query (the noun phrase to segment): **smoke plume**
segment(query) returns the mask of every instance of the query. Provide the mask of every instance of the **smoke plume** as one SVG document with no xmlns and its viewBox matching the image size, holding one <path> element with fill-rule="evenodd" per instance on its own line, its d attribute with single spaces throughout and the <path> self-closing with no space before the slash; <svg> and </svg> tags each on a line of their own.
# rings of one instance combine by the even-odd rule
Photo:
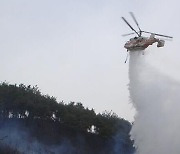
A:
<svg viewBox="0 0 180 154">
<path fill-rule="evenodd" d="M 75 153 L 75 149 L 72 145 L 68 140 L 69 139 L 64 139 L 61 144 L 57 145 L 46 145 L 38 141 L 35 137 L 31 136 L 30 131 L 29 133 L 28 128 L 23 127 L 20 123 L 18 123 L 15 121 L 11 122 L 0 123 L 1 124 L 0 129 L 0 136 L 4 138 L 2 142 L 12 148 L 17 149 L 20 153 L 27 154 L 54 154 L 65 153 L 70 154 Z"/>
<path fill-rule="evenodd" d="M 135 146 L 137 149 L 136 154 L 179 154 L 180 152 L 179 140 L 180 136 L 179 130 L 180 126 L 180 91 L 180 84 L 167 76 L 148 65 L 145 61 L 145 56 L 147 55 L 142 55 L 141 50 L 136 52 L 130 52 L 129 69 L 129 76 L 130 82 L 129 84 L 130 98 L 137 112 L 135 116 L 135 120 L 131 132 L 131 137 L 134 141 Z"/>
</svg>

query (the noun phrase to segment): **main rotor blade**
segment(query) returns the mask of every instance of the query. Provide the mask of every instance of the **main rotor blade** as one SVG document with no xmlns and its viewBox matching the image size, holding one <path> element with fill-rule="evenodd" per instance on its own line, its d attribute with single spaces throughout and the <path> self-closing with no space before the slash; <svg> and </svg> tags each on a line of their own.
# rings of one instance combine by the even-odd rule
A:
<svg viewBox="0 0 180 154">
<path fill-rule="evenodd" d="M 136 24 L 139 29 L 140 33 L 141 31 L 141 30 L 137 21 L 133 13 L 134 12 L 129 12 Z"/>
<path fill-rule="evenodd" d="M 121 18 L 124 20 L 124 21 L 131 29 L 132 30 L 139 36 L 138 32 L 130 25 L 124 17 Z"/>
<path fill-rule="evenodd" d="M 135 34 L 134 32 L 132 33 L 125 34 L 121 35 L 124 36 L 122 37 L 130 35 Z"/>
<path fill-rule="evenodd" d="M 142 32 L 152 34 L 159 36 L 170 38 L 174 38 L 173 37 L 165 35 L 154 33 L 146 31 L 142 31 Z"/>
</svg>

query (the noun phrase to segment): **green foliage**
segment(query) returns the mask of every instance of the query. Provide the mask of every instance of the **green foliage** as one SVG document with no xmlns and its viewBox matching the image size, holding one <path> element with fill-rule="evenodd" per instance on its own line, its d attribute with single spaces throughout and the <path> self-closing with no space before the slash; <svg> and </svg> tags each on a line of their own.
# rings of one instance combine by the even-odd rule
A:
<svg viewBox="0 0 180 154">
<path fill-rule="evenodd" d="M 37 119 L 44 120 L 53 121 L 78 131 L 82 131 L 87 133 L 94 125 L 94 131 L 90 132 L 103 137 L 109 137 L 115 135 L 119 130 L 128 134 L 131 126 L 129 122 L 119 118 L 115 113 L 105 111 L 101 114 L 96 114 L 93 109 L 89 109 L 84 107 L 80 102 L 76 103 L 71 101 L 69 104 L 65 104 L 62 102 L 57 102 L 56 98 L 52 97 L 48 95 L 43 95 L 37 86 L 25 86 L 24 84 L 16 85 L 9 84 L 3 81 L 0 85 L 0 118 L 17 118 L 15 119 L 21 118 L 29 120 Z"/>
</svg>

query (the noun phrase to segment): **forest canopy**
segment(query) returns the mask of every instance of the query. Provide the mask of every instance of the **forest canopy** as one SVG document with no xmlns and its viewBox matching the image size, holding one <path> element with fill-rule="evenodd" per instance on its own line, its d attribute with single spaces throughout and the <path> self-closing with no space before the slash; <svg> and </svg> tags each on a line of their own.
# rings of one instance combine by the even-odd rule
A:
<svg viewBox="0 0 180 154">
<path fill-rule="evenodd" d="M 119 118 L 115 113 L 106 111 L 101 114 L 96 114 L 93 109 L 89 109 L 84 107 L 82 103 L 78 102 L 79 103 L 71 102 L 69 104 L 65 104 L 62 102 L 57 102 L 56 98 L 52 96 L 42 94 L 37 86 L 27 86 L 23 84 L 18 85 L 16 84 L 12 85 L 5 82 L 0 83 L 0 118 L 16 118 L 33 119 L 50 120 L 58 122 L 69 127 L 83 131 L 86 131 L 101 135 L 102 136 L 111 136 L 116 133 L 120 129 L 129 131 L 131 127 L 130 123 L 124 120 Z"/>
<path fill-rule="evenodd" d="M 6 82 L 2 82 L 0 85 L 0 126 L 6 121 L 7 122 L 11 121 L 11 126 L 15 125 L 20 122 L 23 122 L 28 129 L 38 140 L 47 144 L 57 144 L 61 143 L 62 137 L 68 138 L 72 140 L 72 144 L 79 146 L 74 140 L 75 136 L 82 136 L 86 137 L 86 141 L 89 145 L 83 147 L 84 151 L 88 149 L 84 147 L 90 147 L 89 150 L 99 151 L 100 150 L 108 147 L 109 151 L 112 151 L 113 145 L 109 146 L 109 143 L 116 142 L 117 138 L 117 134 L 122 148 L 123 146 L 126 152 L 127 150 L 134 151 L 133 143 L 130 139 L 129 134 L 131 128 L 131 124 L 127 121 L 119 117 L 111 111 L 105 111 L 102 113 L 95 113 L 94 109 L 85 108 L 81 102 L 71 102 L 67 104 L 63 102 L 58 102 L 55 97 L 47 95 L 42 94 L 37 86 L 26 85 L 22 84 L 10 84 Z M 98 146 L 96 145 L 97 141 L 102 144 Z"/>
</svg>

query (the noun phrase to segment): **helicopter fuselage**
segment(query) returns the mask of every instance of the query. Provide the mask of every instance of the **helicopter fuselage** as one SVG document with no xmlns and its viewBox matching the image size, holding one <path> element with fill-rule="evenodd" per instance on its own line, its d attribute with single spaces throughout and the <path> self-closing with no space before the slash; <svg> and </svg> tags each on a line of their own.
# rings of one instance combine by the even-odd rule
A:
<svg viewBox="0 0 180 154">
<path fill-rule="evenodd" d="M 152 44 L 157 42 L 157 44 L 158 42 L 157 47 L 163 47 L 165 42 L 166 41 L 158 39 L 153 36 L 151 36 L 148 38 L 149 37 L 145 37 L 139 36 L 141 37 L 136 37 L 132 38 L 128 41 L 126 42 L 124 46 L 127 50 L 127 51 L 131 51 L 144 50 L 150 45 L 152 45 Z"/>
</svg>

